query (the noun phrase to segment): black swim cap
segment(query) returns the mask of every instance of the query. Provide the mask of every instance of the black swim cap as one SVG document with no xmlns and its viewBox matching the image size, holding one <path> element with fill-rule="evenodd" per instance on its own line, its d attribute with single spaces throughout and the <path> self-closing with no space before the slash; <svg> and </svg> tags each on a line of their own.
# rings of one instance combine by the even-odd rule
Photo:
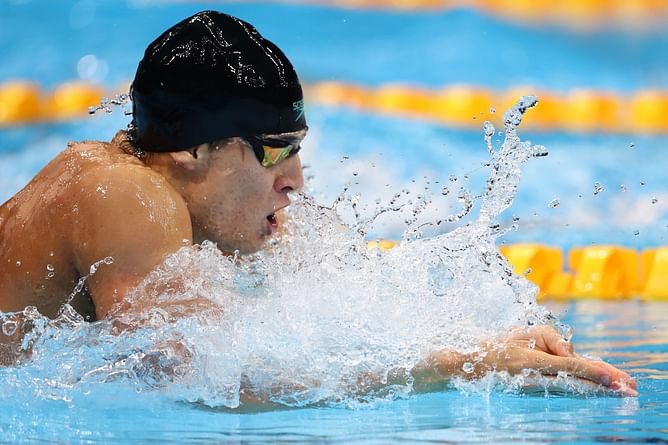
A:
<svg viewBox="0 0 668 445">
<path fill-rule="evenodd" d="M 203 11 L 178 23 L 166 31 L 147 47 L 131 87 L 131 96 L 133 104 L 133 120 L 129 128 L 130 137 L 141 150 L 163 152 L 178 151 L 224 138 L 286 133 L 305 129 L 306 125 L 303 109 L 303 93 L 293 66 L 281 50 L 271 42 L 261 36 L 253 26 L 237 18 L 214 11 Z"/>
</svg>

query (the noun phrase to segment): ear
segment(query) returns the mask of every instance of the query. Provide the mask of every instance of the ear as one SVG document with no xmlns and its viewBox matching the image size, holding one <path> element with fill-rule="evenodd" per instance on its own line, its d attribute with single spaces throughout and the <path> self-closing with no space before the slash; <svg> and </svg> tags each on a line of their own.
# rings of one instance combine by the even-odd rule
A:
<svg viewBox="0 0 668 445">
<path fill-rule="evenodd" d="M 205 143 L 190 149 L 176 152 L 170 152 L 169 155 L 177 166 L 188 171 L 201 171 L 207 169 L 210 155 L 209 143 Z"/>
</svg>

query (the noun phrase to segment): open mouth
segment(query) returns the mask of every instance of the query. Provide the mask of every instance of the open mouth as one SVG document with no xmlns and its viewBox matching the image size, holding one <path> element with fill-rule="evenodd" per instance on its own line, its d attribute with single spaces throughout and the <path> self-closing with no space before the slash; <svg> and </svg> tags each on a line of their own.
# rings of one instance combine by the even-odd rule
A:
<svg viewBox="0 0 668 445">
<path fill-rule="evenodd" d="M 273 213 L 269 215 L 268 214 L 267 219 L 272 230 L 275 230 L 278 226 L 278 222 L 275 213 Z"/>
</svg>

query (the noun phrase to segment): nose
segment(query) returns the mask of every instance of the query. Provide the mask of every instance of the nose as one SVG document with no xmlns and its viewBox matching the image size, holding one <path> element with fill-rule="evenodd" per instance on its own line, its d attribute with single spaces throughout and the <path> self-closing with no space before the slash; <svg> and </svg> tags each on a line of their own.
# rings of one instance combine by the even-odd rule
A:
<svg viewBox="0 0 668 445">
<path fill-rule="evenodd" d="M 304 182 L 301 162 L 298 154 L 296 154 L 280 163 L 277 167 L 281 167 L 280 173 L 276 178 L 274 182 L 274 190 L 280 193 L 286 193 L 290 191 L 301 189 Z"/>
</svg>

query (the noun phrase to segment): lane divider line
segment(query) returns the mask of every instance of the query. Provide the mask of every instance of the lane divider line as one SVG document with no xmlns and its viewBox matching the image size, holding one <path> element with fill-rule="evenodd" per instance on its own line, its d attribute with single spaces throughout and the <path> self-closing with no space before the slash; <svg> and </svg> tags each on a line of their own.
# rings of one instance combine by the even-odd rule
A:
<svg viewBox="0 0 668 445">
<path fill-rule="evenodd" d="M 324 82 L 305 85 L 304 90 L 308 103 L 425 119 L 455 127 L 480 128 L 486 119 L 499 126 L 503 123 L 502 111 L 508 109 L 521 95 L 534 94 L 539 97 L 539 105 L 525 116 L 522 128 L 538 131 L 564 131 L 575 132 L 668 134 L 668 91 L 656 90 L 641 90 L 628 95 L 622 95 L 614 92 L 585 89 L 574 89 L 564 94 L 527 86 L 517 86 L 504 91 L 493 91 L 479 86 L 455 85 L 432 89 L 400 84 L 388 84 L 373 88 L 342 82 Z M 108 92 L 102 86 L 81 82 L 67 82 L 45 93 L 34 83 L 19 80 L 0 83 L 0 128 L 77 119 L 87 115 L 89 107 L 98 105 L 103 97 L 127 92 L 128 85 L 124 85 L 125 91 Z"/>
<path fill-rule="evenodd" d="M 610 245 L 585 246 L 572 248 L 568 253 L 566 265 L 561 249 L 540 243 L 518 243 L 499 247 L 501 252 L 511 265 L 516 274 L 523 275 L 540 288 L 539 299 L 586 299 L 619 300 L 634 298 L 649 301 L 668 301 L 668 246 L 645 249 L 641 252 L 625 247 Z M 384 251 L 394 247 L 399 243 L 392 241 L 369 241 L 368 248 Z"/>
<path fill-rule="evenodd" d="M 472 9 L 509 20 L 533 24 L 553 23 L 577 31 L 585 31 L 607 27 L 611 24 L 634 31 L 645 32 L 648 27 L 660 27 L 668 16 L 668 3 L 664 0 L 493 0 L 321 0 L 317 1 L 307 0 L 281 0 L 285 2 L 307 4 L 317 3 L 351 9 L 370 9 L 442 11 L 457 9 Z"/>
</svg>

